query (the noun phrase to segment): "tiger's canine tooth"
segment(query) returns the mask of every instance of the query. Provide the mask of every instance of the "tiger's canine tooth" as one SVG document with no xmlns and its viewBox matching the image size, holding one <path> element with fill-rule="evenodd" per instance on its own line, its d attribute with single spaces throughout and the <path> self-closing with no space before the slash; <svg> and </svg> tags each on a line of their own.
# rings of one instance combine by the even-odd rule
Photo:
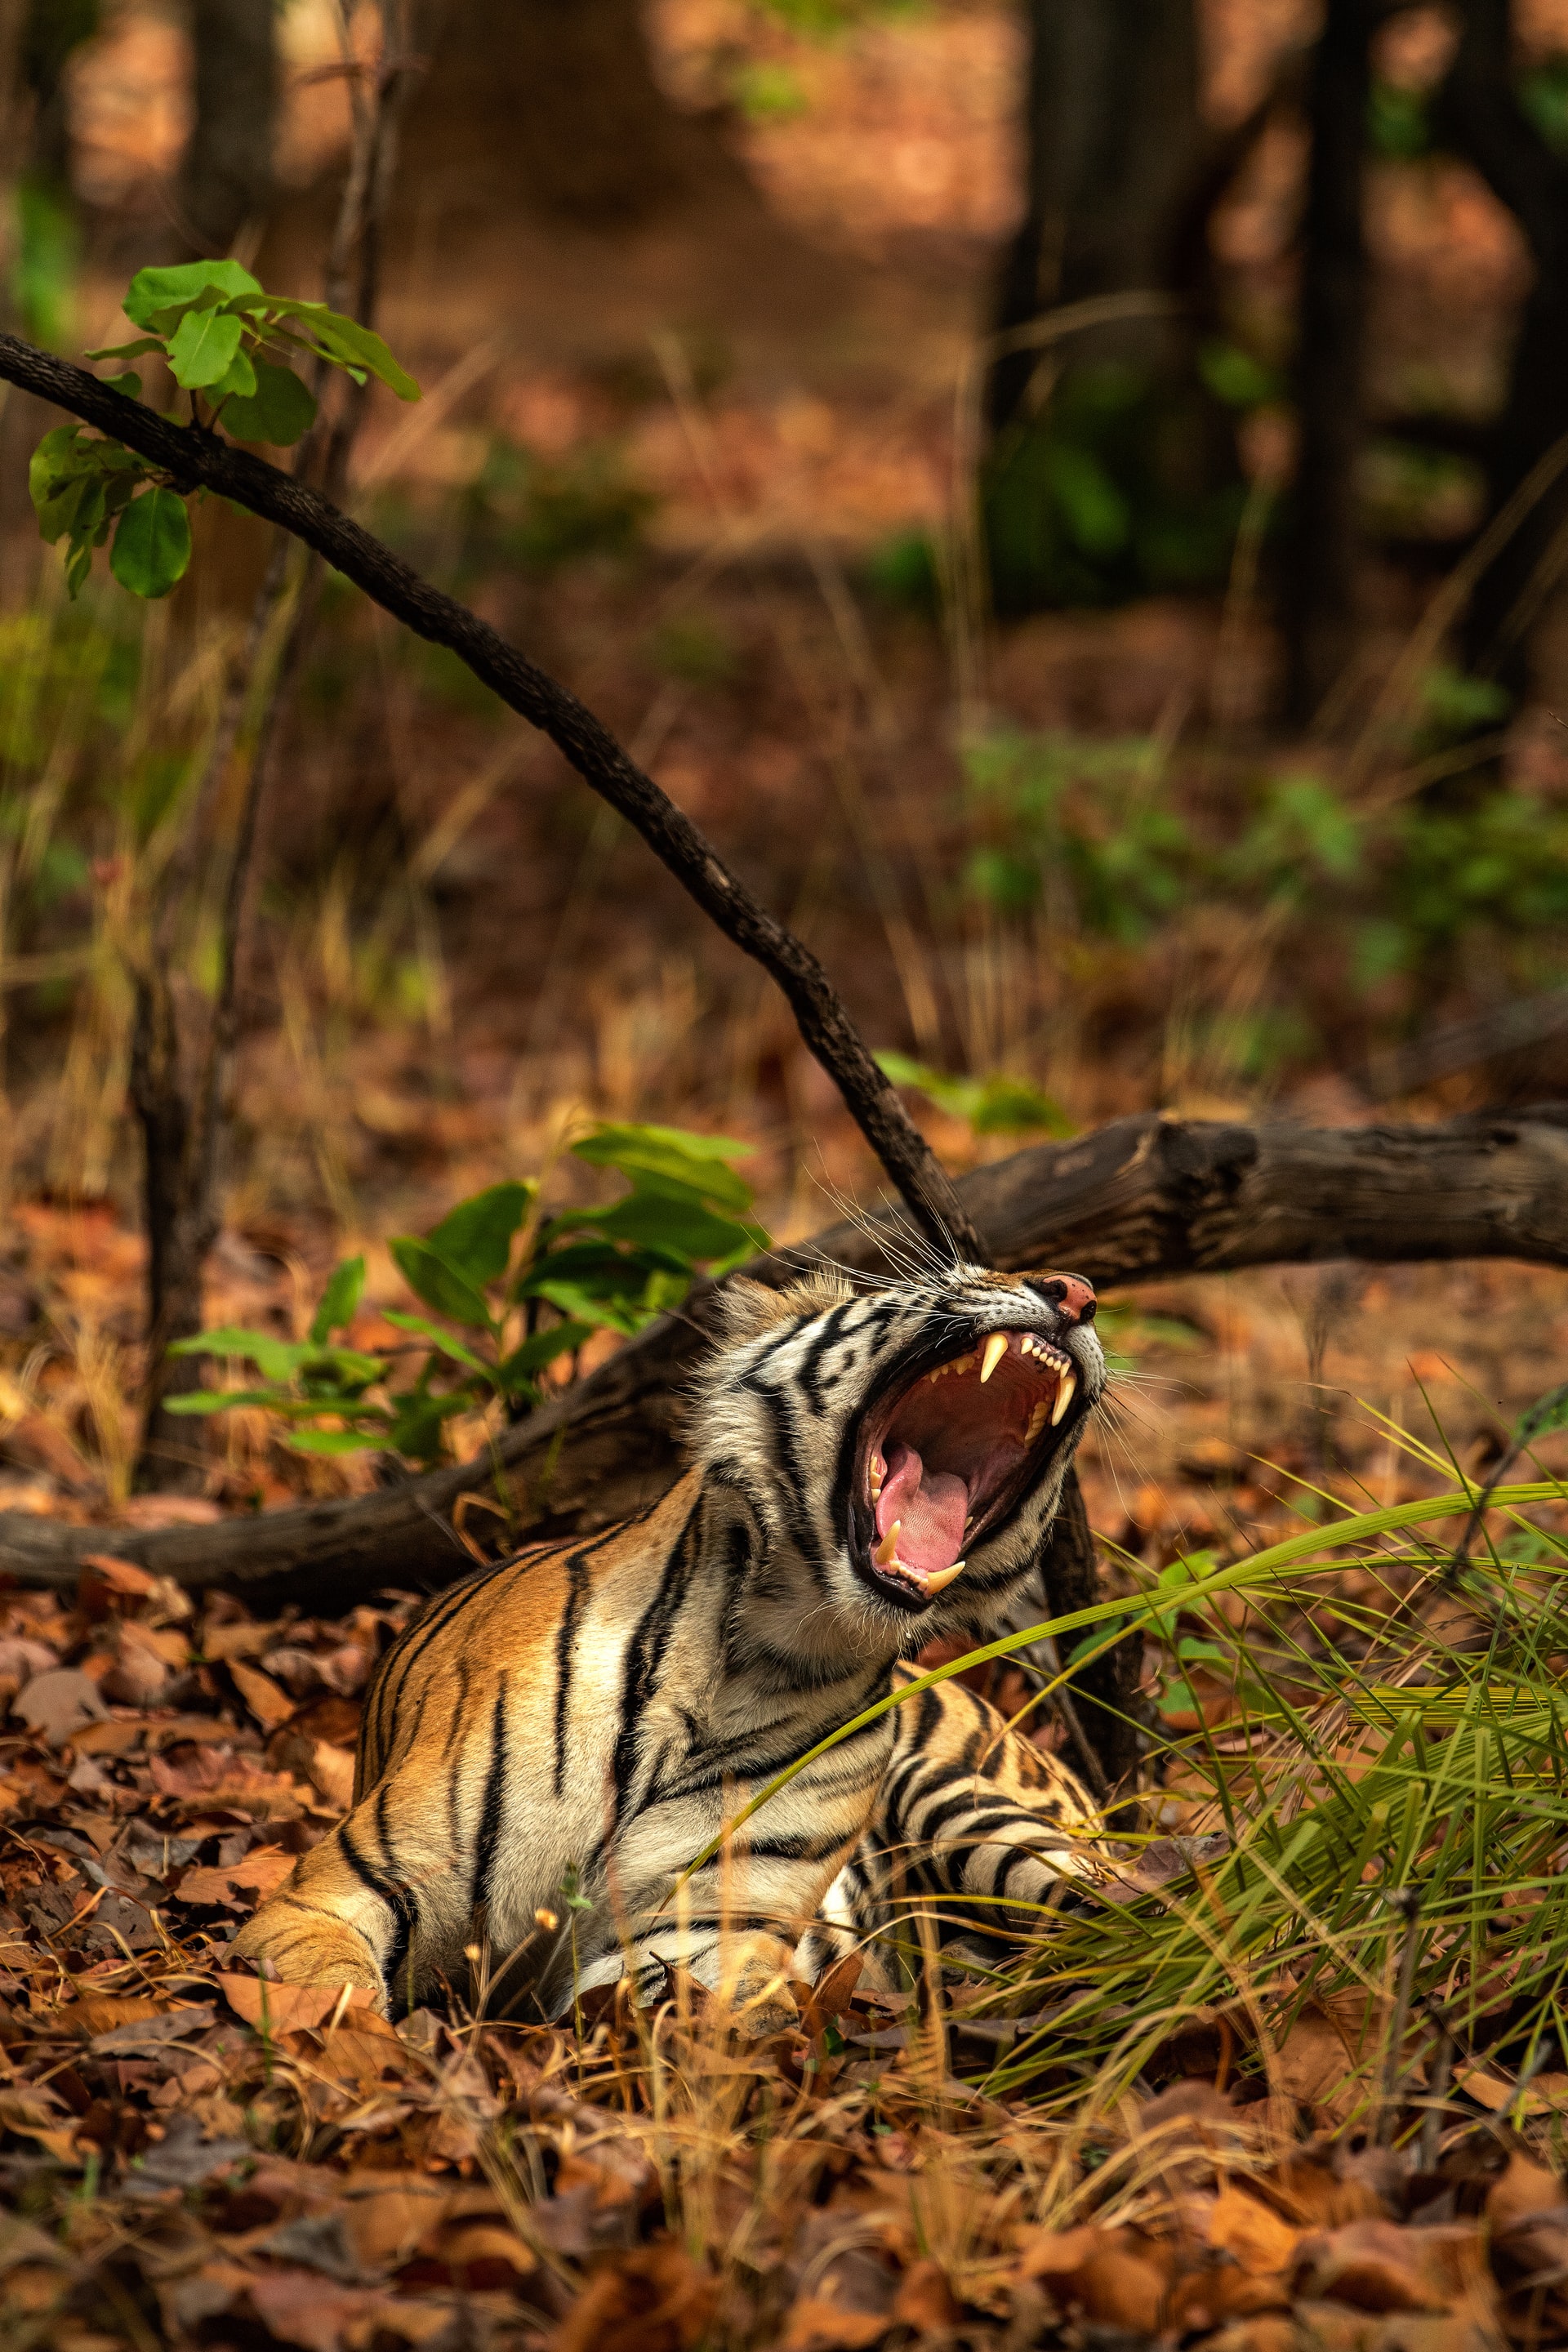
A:
<svg viewBox="0 0 1568 2352">
<path fill-rule="evenodd" d="M 1034 1408 L 1026 1429 L 1025 1442 L 1026 1447 L 1032 1446 L 1046 1423 L 1047 1406 L 1043 1400 Z"/>
<path fill-rule="evenodd" d="M 1006 1332 L 994 1332 L 985 1342 L 980 1375 L 982 1384 L 988 1381 L 999 1362 L 1007 1351 L 1008 1341 Z"/>
<path fill-rule="evenodd" d="M 897 1556 L 897 1545 L 902 1521 L 895 1519 L 872 1554 L 874 1561 L 879 1566 L 889 1566 L 895 1562 Z"/>
<path fill-rule="evenodd" d="M 1058 1380 L 1058 1390 L 1050 1418 L 1052 1427 L 1058 1426 L 1069 1407 L 1076 1392 L 1077 1381 L 1074 1372 L 1069 1370 L 1063 1371 Z"/>
<path fill-rule="evenodd" d="M 934 1596 L 958 1577 L 966 1566 L 966 1561 L 961 1559 L 947 1569 L 932 1572 L 923 1580 L 923 1591 L 928 1597 Z"/>
</svg>

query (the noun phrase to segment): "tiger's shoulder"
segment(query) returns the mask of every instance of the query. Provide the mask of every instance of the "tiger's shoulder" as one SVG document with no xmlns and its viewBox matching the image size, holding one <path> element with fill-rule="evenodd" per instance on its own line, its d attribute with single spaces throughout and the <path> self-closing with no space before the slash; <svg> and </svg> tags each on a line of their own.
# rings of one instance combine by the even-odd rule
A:
<svg viewBox="0 0 1568 2352">
<path fill-rule="evenodd" d="M 700 1499 L 701 1474 L 692 1471 L 644 1512 L 586 1536 L 534 1543 L 498 1563 L 481 1566 L 430 1598 L 382 1657 L 365 1693 L 361 1725 L 355 1788 L 366 1788 L 397 1765 L 426 1719 L 452 1718 L 469 1710 L 475 1691 L 502 1668 L 538 1690 L 559 1682 L 580 1642 L 602 1655 L 619 1652 L 643 1622 L 683 1547 L 695 1559 L 701 1545 L 692 1528 Z"/>
</svg>

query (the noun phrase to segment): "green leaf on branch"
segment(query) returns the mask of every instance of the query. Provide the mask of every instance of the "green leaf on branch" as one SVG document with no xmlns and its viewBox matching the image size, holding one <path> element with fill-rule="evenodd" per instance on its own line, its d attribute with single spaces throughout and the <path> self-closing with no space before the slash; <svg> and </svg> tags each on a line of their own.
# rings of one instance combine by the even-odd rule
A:
<svg viewBox="0 0 1568 2352">
<path fill-rule="evenodd" d="M 291 1450 L 309 1454 L 337 1456 L 365 1450 L 384 1450 L 390 1442 L 389 1431 L 383 1429 L 369 1432 L 351 1431 L 297 1430 L 290 1433 L 286 1441 Z"/>
<path fill-rule="evenodd" d="M 421 398 L 418 383 L 398 363 L 383 339 L 372 330 L 319 303 L 262 296 L 259 301 L 235 304 L 269 325 L 276 321 L 292 321 L 299 338 L 332 363 L 353 373 L 375 376 L 405 402 Z"/>
<path fill-rule="evenodd" d="M 311 1323 L 310 1339 L 318 1346 L 324 1346 L 333 1330 L 343 1328 L 352 1322 L 363 1294 L 365 1277 L 365 1261 L 363 1255 L 340 1264 L 330 1277 Z"/>
<path fill-rule="evenodd" d="M 226 377 L 239 353 L 243 325 L 240 318 L 206 310 L 192 310 L 182 318 L 168 347 L 169 364 L 176 381 L 185 390 L 202 390 L 215 385 Z"/>
<path fill-rule="evenodd" d="M 123 511 L 115 532 L 110 559 L 110 572 L 122 587 L 146 599 L 155 600 L 166 595 L 184 574 L 191 557 L 191 532 L 185 503 L 175 492 L 160 487 L 137 499 Z"/>
<path fill-rule="evenodd" d="M 273 1388 L 222 1391 L 201 1390 L 167 1396 L 163 1401 L 165 1410 L 176 1415 L 211 1414 L 242 1406 L 258 1406 L 282 1413 L 287 1408 L 288 1400 Z"/>
<path fill-rule="evenodd" d="M 551 1277 L 540 1279 L 531 1285 L 531 1294 L 557 1307 L 564 1317 L 595 1327 L 613 1329 L 624 1337 L 631 1337 L 650 1319 L 652 1310 L 637 1305 L 625 1307 L 600 1291 L 569 1280 Z"/>
<path fill-rule="evenodd" d="M 415 1460 L 430 1463 L 439 1459 L 444 1447 L 444 1421 L 468 1409 L 472 1400 L 465 1391 L 437 1396 L 426 1391 L 422 1382 L 412 1391 L 397 1395 L 393 1401 L 398 1411 L 382 1444 Z"/>
<path fill-rule="evenodd" d="M 519 1181 L 504 1181 L 489 1187 L 458 1204 L 427 1236 L 428 1245 L 441 1259 L 478 1289 L 500 1279 L 507 1269 L 513 1240 L 528 1213 L 537 1187 Z"/>
<path fill-rule="evenodd" d="M 763 1228 L 718 1215 L 696 1195 L 675 1189 L 655 1191 L 637 1186 L 628 1197 L 606 1210 L 587 1212 L 556 1221 L 559 1225 L 592 1226 L 605 1236 L 638 1247 L 652 1247 L 678 1255 L 689 1266 L 700 1261 L 729 1262 L 738 1253 L 748 1255 L 769 1245 Z"/>
<path fill-rule="evenodd" d="M 478 1290 L 424 1240 L 405 1235 L 389 1243 L 390 1253 L 413 1291 L 436 1312 L 469 1328 L 488 1329 L 493 1325 L 489 1307 Z"/>
<path fill-rule="evenodd" d="M 146 335 L 118 346 L 105 347 L 83 353 L 85 360 L 94 362 L 110 359 L 128 359 L 141 356 L 151 352 L 164 352 L 165 345 L 162 336 Z"/>
<path fill-rule="evenodd" d="M 314 395 L 291 368 L 258 358 L 254 362 L 255 392 L 250 395 L 240 394 L 225 398 L 219 419 L 225 430 L 241 441 L 265 443 L 276 446 L 291 446 L 300 439 L 315 419 L 317 404 Z"/>
<path fill-rule="evenodd" d="M 1001 1073 L 979 1078 L 950 1076 L 900 1054 L 885 1050 L 875 1056 L 879 1067 L 895 1086 L 923 1093 L 945 1113 L 966 1121 L 976 1134 L 1042 1131 L 1066 1138 L 1075 1131 L 1058 1103 L 1026 1081 Z"/>
<path fill-rule="evenodd" d="M 701 1136 L 658 1126 L 603 1123 L 572 1147 L 574 1156 L 593 1165 L 612 1167 L 633 1179 L 642 1177 L 656 1188 L 661 1181 L 678 1183 L 709 1202 L 742 1210 L 752 1205 L 752 1190 L 726 1162 L 750 1154 L 752 1147 L 732 1139 Z"/>
<path fill-rule="evenodd" d="M 168 267 L 144 268 L 132 278 L 121 307 L 133 324 L 166 334 L 192 310 L 211 308 L 237 297 L 263 295 L 258 282 L 235 260 L 225 257 Z"/>
<path fill-rule="evenodd" d="M 282 1340 L 275 1335 L 239 1327 L 222 1327 L 170 1344 L 169 1354 L 182 1356 L 202 1353 L 255 1362 L 268 1381 L 286 1382 L 293 1379 L 301 1362 L 313 1351 L 308 1344 Z"/>
<path fill-rule="evenodd" d="M 385 1312 L 385 1319 L 396 1328 L 426 1339 L 446 1355 L 489 1381 L 492 1378 L 492 1369 L 449 1333 L 424 1318 L 388 1308 Z"/>
<path fill-rule="evenodd" d="M 531 1381 L 532 1376 L 563 1355 L 578 1349 L 593 1334 L 596 1326 L 582 1319 L 567 1319 L 522 1341 L 496 1369 L 495 1379 L 503 1391 L 510 1392 Z"/>
</svg>

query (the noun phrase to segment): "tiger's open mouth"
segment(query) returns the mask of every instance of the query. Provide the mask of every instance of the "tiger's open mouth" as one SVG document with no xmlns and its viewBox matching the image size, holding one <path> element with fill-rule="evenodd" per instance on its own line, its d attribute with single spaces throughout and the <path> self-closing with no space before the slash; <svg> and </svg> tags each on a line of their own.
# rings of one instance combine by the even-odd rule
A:
<svg viewBox="0 0 1568 2352">
<path fill-rule="evenodd" d="M 857 1528 L 868 1515 L 873 1534 L 854 1547 L 858 1564 L 886 1593 L 912 1607 L 924 1607 L 963 1572 L 968 1553 L 1017 1506 L 1084 1409 L 1079 1370 L 1066 1350 L 1034 1331 L 994 1331 L 966 1351 L 924 1368 L 908 1385 L 871 1410 L 862 1423 L 857 1470 Z"/>
</svg>

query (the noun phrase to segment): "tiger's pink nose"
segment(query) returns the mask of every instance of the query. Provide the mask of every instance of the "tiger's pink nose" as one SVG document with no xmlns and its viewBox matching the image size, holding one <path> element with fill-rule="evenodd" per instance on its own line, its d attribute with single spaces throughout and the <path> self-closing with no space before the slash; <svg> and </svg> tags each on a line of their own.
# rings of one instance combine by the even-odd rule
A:
<svg viewBox="0 0 1568 2352">
<path fill-rule="evenodd" d="M 1051 1273 L 1033 1277 L 1030 1286 L 1047 1303 L 1055 1307 L 1066 1320 L 1075 1326 L 1087 1326 L 1093 1321 L 1097 1309 L 1097 1300 L 1093 1286 L 1077 1275 Z"/>
</svg>

